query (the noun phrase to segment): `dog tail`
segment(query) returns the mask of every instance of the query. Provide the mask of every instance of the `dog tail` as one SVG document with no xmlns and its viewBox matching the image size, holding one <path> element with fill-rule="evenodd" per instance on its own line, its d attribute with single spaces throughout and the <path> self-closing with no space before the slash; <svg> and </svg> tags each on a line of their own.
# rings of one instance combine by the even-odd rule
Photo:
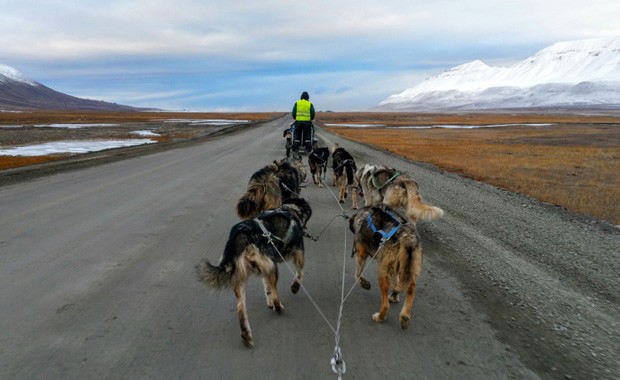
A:
<svg viewBox="0 0 620 380">
<path fill-rule="evenodd" d="M 407 190 L 408 204 L 406 213 L 409 218 L 414 221 L 421 220 L 431 220 L 440 218 L 444 215 L 444 211 L 440 208 L 424 202 L 419 194 L 418 187 L 415 181 L 411 179 L 405 179 L 404 184 Z"/>
<path fill-rule="evenodd" d="M 354 183 L 355 175 L 355 171 L 353 166 L 350 162 L 345 165 L 345 166 L 347 177 L 347 183 L 348 185 L 352 185 Z"/>
<path fill-rule="evenodd" d="M 276 208 L 281 206 L 282 195 L 277 176 L 270 174 L 264 177 L 251 180 L 246 192 L 240 198 L 237 204 L 237 213 L 240 218 L 245 220 L 255 217 L 262 211 L 271 208 Z"/>
<path fill-rule="evenodd" d="M 225 265 L 221 264 L 217 266 L 213 265 L 206 260 L 204 260 L 195 267 L 198 278 L 201 282 L 205 283 L 208 287 L 219 290 L 231 287 L 235 271 L 235 266 L 232 262 Z"/>
</svg>

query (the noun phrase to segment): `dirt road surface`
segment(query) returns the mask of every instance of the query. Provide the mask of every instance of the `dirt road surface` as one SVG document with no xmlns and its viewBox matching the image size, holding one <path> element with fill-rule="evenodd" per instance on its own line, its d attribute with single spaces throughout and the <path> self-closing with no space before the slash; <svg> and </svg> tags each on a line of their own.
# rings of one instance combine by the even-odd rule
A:
<svg viewBox="0 0 620 380">
<path fill-rule="evenodd" d="M 394 166 L 416 178 L 425 201 L 445 209 L 444 219 L 419 223 L 425 257 L 408 331 L 399 329 L 397 304 L 392 306 L 385 322 L 379 325 L 370 318 L 380 305 L 374 262 L 365 275 L 374 285 L 367 292 L 354 284 L 354 260 L 350 257 L 352 237 L 342 216 L 355 213 L 347 207 L 343 212 L 328 188 L 320 189 L 310 183 L 301 193 L 312 205 L 314 213 L 309 225 L 309 234 L 321 236 L 317 242 L 307 240 L 304 286 L 309 295 L 289 293 L 292 276 L 286 266 L 280 265 L 280 295 L 286 311 L 279 315 L 266 308 L 261 283 L 256 277 L 249 285 L 247 304 L 255 342 L 254 349 L 246 349 L 241 342 L 233 292 L 211 293 L 194 277 L 194 265 L 205 257 L 216 263 L 222 253 L 230 227 L 238 222 L 234 209 L 253 172 L 285 154 L 281 133 L 291 120 L 283 118 L 202 142 L 143 155 L 133 154 L 119 160 L 5 184 L 0 192 L 0 379 L 148 378 L 153 379 L 337 379 L 331 368 L 341 293 L 353 289 L 343 306 L 339 344 L 346 367 L 345 379 L 620 379 L 620 232 L 604 222 L 573 215 L 565 210 L 412 162 L 318 131 L 322 146 L 337 142 L 349 150 L 359 163 L 378 163 Z"/>
</svg>

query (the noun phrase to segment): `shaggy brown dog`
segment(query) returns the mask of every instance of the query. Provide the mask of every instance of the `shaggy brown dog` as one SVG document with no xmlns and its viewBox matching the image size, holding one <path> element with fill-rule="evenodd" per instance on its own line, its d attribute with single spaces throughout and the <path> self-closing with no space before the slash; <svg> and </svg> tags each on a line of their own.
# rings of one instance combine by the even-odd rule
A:
<svg viewBox="0 0 620 380">
<path fill-rule="evenodd" d="M 422 249 L 419 236 L 413 223 L 408 223 L 406 219 L 388 206 L 381 207 L 365 207 L 350 219 L 350 229 L 355 234 L 354 241 L 354 252 L 356 256 L 356 276 L 361 287 L 365 289 L 370 289 L 370 282 L 361 276 L 367 258 L 375 256 L 379 266 L 378 283 L 381 294 L 381 303 L 379 311 L 371 315 L 374 321 L 381 322 L 385 320 L 390 303 L 399 302 L 399 293 L 405 291 L 405 301 L 400 313 L 400 324 L 402 329 L 407 329 L 410 319 L 410 314 L 415 295 L 417 280 L 421 271 L 422 261 Z M 392 292 L 388 295 L 391 285 L 394 285 Z"/>
<path fill-rule="evenodd" d="M 299 197 L 301 189 L 301 183 L 306 180 L 306 171 L 302 161 L 300 159 L 290 158 L 292 159 L 277 160 L 254 173 L 250 179 L 246 192 L 239 199 L 236 207 L 238 216 L 244 220 L 250 219 L 255 217 L 262 211 L 273 208 L 279 208 L 284 200 L 292 198 Z"/>
<path fill-rule="evenodd" d="M 399 172 L 395 169 L 383 166 L 366 164 L 362 166 L 357 170 L 356 175 L 362 190 L 364 197 L 366 206 L 377 206 L 382 204 L 402 208 L 406 211 L 407 217 L 413 222 L 420 220 L 430 220 L 442 217 L 444 213 L 443 210 L 438 207 L 425 203 L 422 199 L 418 189 L 418 185 L 415 181 L 405 174 Z"/>
<path fill-rule="evenodd" d="M 358 182 L 355 175 L 357 168 L 354 160 L 351 154 L 337 144 L 335 144 L 332 151 L 332 163 L 334 178 L 334 185 L 338 186 L 339 190 L 339 194 L 338 199 L 340 203 L 344 203 L 344 201 L 347 196 L 347 190 L 350 186 L 351 191 L 352 205 L 352 209 L 357 209 L 357 194 Z"/>
<path fill-rule="evenodd" d="M 205 260 L 196 266 L 197 277 L 208 286 L 218 290 L 233 288 L 237 302 L 237 313 L 239 318 L 243 343 L 247 347 L 253 347 L 253 340 L 245 303 L 245 289 L 251 273 L 262 277 L 268 307 L 280 313 L 284 308 L 279 299 L 277 288 L 278 274 L 278 264 L 284 260 L 293 260 L 297 270 L 291 290 L 295 294 L 300 289 L 303 276 L 304 258 L 303 234 L 305 226 L 313 211 L 303 198 L 293 198 L 285 201 L 281 208 L 266 211 L 258 215 L 255 219 L 243 221 L 232 227 L 224 252 L 218 264 L 214 265 Z M 265 236 L 266 230 L 271 240 Z"/>
</svg>

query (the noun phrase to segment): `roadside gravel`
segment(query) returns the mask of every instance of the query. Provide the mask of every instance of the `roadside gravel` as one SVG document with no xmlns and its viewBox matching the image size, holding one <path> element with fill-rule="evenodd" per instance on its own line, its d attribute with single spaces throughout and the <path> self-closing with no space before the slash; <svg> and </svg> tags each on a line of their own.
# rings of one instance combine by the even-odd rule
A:
<svg viewBox="0 0 620 380">
<path fill-rule="evenodd" d="M 440 253 L 424 256 L 459 279 L 474 304 L 488 316 L 488 321 L 496 330 L 499 338 L 511 347 L 525 363 L 544 378 L 583 378 L 620 379 L 620 231 L 607 222 L 574 214 L 556 206 L 537 201 L 521 194 L 513 193 L 442 171 L 433 166 L 411 162 L 388 152 L 348 141 L 344 142 L 342 138 L 325 132 L 327 138 L 355 151 L 354 157 L 361 162 L 377 162 L 407 172 L 418 182 L 424 200 L 447 211 L 443 219 L 419 225 L 425 247 L 433 247 L 429 251 Z"/>
</svg>

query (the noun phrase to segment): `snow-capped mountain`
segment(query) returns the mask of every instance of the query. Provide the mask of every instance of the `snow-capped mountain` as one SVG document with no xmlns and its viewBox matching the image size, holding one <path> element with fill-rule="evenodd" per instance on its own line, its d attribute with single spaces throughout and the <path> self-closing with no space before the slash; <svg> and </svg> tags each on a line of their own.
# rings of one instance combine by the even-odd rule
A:
<svg viewBox="0 0 620 380">
<path fill-rule="evenodd" d="M 445 109 L 475 110 L 504 108 L 571 107 L 586 107 L 620 108 L 620 37 L 582 40 L 557 43 L 510 67 L 491 67 L 478 60 L 461 65 L 448 70 L 398 94 L 390 96 L 379 104 L 378 108 L 385 110 L 433 110 Z"/>
<path fill-rule="evenodd" d="M 120 111 L 139 110 L 136 108 L 117 104 L 74 97 L 54 90 L 39 83 L 25 76 L 14 68 L 6 65 L 0 64 L 0 111 L 5 110 L 42 109 L 91 110 Z"/>
</svg>

